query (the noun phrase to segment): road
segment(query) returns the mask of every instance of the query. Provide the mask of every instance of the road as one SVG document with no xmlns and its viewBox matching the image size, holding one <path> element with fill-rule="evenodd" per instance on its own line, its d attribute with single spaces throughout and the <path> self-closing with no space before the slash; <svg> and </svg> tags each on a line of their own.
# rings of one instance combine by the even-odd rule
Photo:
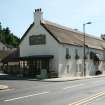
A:
<svg viewBox="0 0 105 105">
<path fill-rule="evenodd" d="M 0 105 L 105 105 L 105 77 L 100 77 L 102 78 L 96 78 L 81 80 L 70 81 L 62 82 L 46 82 L 42 81 L 26 80 L 0 80 L 0 84 L 2 84 L 9 85 L 10 89 L 6 90 L 4 90 L 0 91 Z"/>
</svg>

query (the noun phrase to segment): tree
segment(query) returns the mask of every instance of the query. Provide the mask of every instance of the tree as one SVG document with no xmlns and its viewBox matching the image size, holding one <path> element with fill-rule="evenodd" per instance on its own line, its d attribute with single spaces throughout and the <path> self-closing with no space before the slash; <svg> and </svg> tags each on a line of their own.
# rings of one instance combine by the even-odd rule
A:
<svg viewBox="0 0 105 105">
<path fill-rule="evenodd" d="M 0 24 L 0 41 L 1 41 L 6 44 L 11 45 L 15 47 L 17 47 L 20 41 L 20 39 L 12 33 L 11 32 L 9 28 L 10 27 L 2 28 L 1 22 Z"/>
<path fill-rule="evenodd" d="M 0 21 L 0 33 L 2 29 L 1 23 Z"/>
<path fill-rule="evenodd" d="M 2 34 L 2 30 L 1 21 L 0 23 L 0 40 L 1 38 Z"/>
</svg>

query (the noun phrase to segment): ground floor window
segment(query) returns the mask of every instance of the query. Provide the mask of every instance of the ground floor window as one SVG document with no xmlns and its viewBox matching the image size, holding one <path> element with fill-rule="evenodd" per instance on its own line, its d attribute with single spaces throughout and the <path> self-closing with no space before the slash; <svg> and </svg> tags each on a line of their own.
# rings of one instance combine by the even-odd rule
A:
<svg viewBox="0 0 105 105">
<path fill-rule="evenodd" d="M 69 65 L 67 65 L 67 73 L 69 73 Z"/>
<path fill-rule="evenodd" d="M 29 60 L 23 60 L 19 61 L 17 65 L 12 65 L 12 66 L 7 63 L 8 64 L 4 65 L 4 69 L 6 70 L 3 70 L 8 72 L 6 73 L 17 74 L 22 74 L 26 76 L 31 75 L 29 76 L 34 75 L 40 75 L 42 69 L 46 70 L 47 73 L 49 73 L 49 61 L 51 60 L 47 59 L 33 59 Z"/>
<path fill-rule="evenodd" d="M 82 64 L 78 64 L 77 71 L 77 72 L 81 72 L 82 68 Z"/>
</svg>

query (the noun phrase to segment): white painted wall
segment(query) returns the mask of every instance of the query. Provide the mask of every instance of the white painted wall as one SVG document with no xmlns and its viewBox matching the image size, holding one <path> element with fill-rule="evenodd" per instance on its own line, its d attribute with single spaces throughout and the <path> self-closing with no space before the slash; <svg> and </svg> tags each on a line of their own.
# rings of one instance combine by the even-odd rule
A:
<svg viewBox="0 0 105 105">
<path fill-rule="evenodd" d="M 20 55 L 21 57 L 25 56 L 38 55 L 54 55 L 54 57 L 50 62 L 50 70 L 53 71 L 59 72 L 59 77 L 66 76 L 83 76 L 83 48 L 81 47 L 70 45 L 60 45 L 41 25 L 34 25 L 31 29 L 27 34 L 25 38 L 24 38 L 19 47 L 20 47 Z M 86 75 L 94 75 L 96 71 L 96 68 L 92 60 L 90 59 L 89 54 L 88 52 L 92 51 L 96 53 L 101 53 L 99 54 L 103 53 L 103 51 L 89 48 L 90 49 L 86 48 L 86 54 L 88 58 L 87 60 L 86 58 Z M 29 45 L 29 36 L 34 35 L 39 35 L 41 34 L 45 34 L 46 36 L 46 44 L 44 45 Z M 71 59 L 67 59 L 65 58 L 66 54 L 66 48 L 69 48 L 69 52 L 70 52 Z M 102 71 L 105 71 L 104 68 L 105 70 L 104 66 L 105 68 L 105 63 L 101 62 L 99 68 L 101 68 Z M 75 50 L 79 51 L 78 52 L 79 58 L 78 60 L 75 60 Z M 68 68 L 68 64 L 69 66 L 69 70 L 67 70 Z"/>
<path fill-rule="evenodd" d="M 59 52 L 58 54 L 59 49 L 59 45 L 60 46 L 56 40 L 40 25 L 34 25 L 31 29 L 27 34 L 26 36 L 21 43 L 19 47 L 20 47 L 20 56 L 22 57 L 26 56 L 39 55 L 53 55 L 54 57 L 50 62 L 50 70 L 55 71 L 57 72 L 58 68 L 58 60 Z M 42 34 L 46 35 L 46 44 L 44 45 L 29 45 L 29 36 L 34 35 L 39 35 Z"/>
<path fill-rule="evenodd" d="M 75 50 L 77 49 L 78 50 L 78 54 L 80 57 L 82 57 L 82 53 L 80 53 L 81 49 L 81 47 L 78 47 L 70 45 L 61 45 L 59 52 L 59 56 L 60 54 L 59 59 L 59 75 L 60 77 L 65 76 L 76 76 L 77 74 L 77 68 L 78 64 L 82 64 L 81 58 L 80 59 L 81 60 L 75 60 Z M 66 59 L 66 48 L 69 48 L 69 52 L 71 57 L 70 59 Z M 67 69 L 69 68 L 69 70 Z M 68 66 L 69 64 L 69 67 Z"/>
<path fill-rule="evenodd" d="M 83 76 L 83 47 L 81 47 L 70 45 L 61 45 L 59 51 L 59 56 L 60 54 L 59 59 L 59 77 L 66 76 L 72 76 L 70 77 L 79 76 Z M 105 73 L 105 62 L 101 61 L 100 64 L 101 65 L 96 66 L 95 64 L 94 66 L 93 60 L 90 59 L 90 57 L 89 52 L 92 51 L 96 53 L 103 54 L 103 51 L 89 48 L 86 48 L 86 52 L 87 58 L 85 61 L 86 65 L 86 73 L 87 77 L 89 75 L 95 75 L 97 69 L 98 70 L 99 70 Z M 71 59 L 67 59 L 65 58 L 66 54 L 66 48 L 69 48 L 69 54 L 70 52 Z M 75 50 L 79 51 L 78 52 L 79 58 L 77 61 L 75 58 Z M 68 68 L 67 66 L 69 65 L 69 70 L 67 70 Z"/>
</svg>

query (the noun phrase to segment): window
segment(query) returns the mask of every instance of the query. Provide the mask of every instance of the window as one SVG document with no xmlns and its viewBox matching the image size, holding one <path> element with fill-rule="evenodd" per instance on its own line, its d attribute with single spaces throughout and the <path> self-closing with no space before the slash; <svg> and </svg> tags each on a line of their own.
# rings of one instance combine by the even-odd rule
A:
<svg viewBox="0 0 105 105">
<path fill-rule="evenodd" d="M 5 49 L 5 47 L 3 47 L 3 52 Z"/>
<path fill-rule="evenodd" d="M 67 73 L 69 73 L 69 65 L 67 65 Z"/>
<path fill-rule="evenodd" d="M 79 59 L 78 52 L 77 48 L 75 51 L 76 56 L 75 54 L 75 59 Z"/>
<path fill-rule="evenodd" d="M 66 59 L 70 59 L 71 57 L 69 53 L 69 48 L 66 48 Z"/>
<path fill-rule="evenodd" d="M 29 44 L 32 45 L 37 45 L 46 44 L 46 36 L 44 35 L 33 35 L 29 37 Z"/>
<path fill-rule="evenodd" d="M 69 55 L 69 48 L 66 48 L 66 55 Z"/>
<path fill-rule="evenodd" d="M 82 66 L 82 64 L 78 64 L 78 70 L 77 68 L 78 71 L 76 72 L 81 72 Z"/>
</svg>

